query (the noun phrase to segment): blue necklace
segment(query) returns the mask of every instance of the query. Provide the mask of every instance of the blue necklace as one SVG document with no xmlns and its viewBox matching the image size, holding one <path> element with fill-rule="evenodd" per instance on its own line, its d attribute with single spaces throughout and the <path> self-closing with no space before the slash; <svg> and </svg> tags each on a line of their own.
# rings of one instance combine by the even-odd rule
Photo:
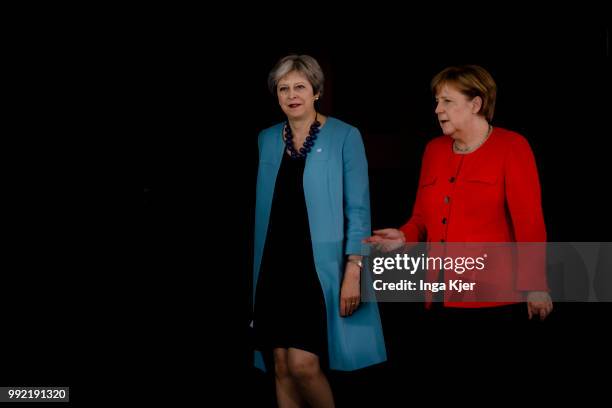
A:
<svg viewBox="0 0 612 408">
<path fill-rule="evenodd" d="M 285 124 L 284 129 L 286 149 L 288 150 L 292 159 L 305 158 L 310 151 L 315 141 L 320 130 L 321 123 L 317 120 L 318 114 L 317 114 L 314 121 L 310 127 L 309 134 L 305 140 L 303 146 L 297 152 L 293 144 L 293 137 L 290 125 L 289 126 L 288 120 Z"/>
</svg>

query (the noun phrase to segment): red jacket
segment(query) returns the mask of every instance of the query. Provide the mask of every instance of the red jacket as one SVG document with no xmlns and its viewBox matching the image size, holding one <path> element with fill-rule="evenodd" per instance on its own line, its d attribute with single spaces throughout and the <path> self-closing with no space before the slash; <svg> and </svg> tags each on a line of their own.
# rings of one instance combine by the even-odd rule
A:
<svg viewBox="0 0 612 408">
<path fill-rule="evenodd" d="M 482 146 L 471 154 L 454 154 L 452 147 L 453 140 L 447 136 L 437 137 L 428 144 L 424 154 L 416 200 L 411 219 L 401 228 L 408 242 L 546 242 L 546 233 L 541 204 L 540 186 L 536 164 L 531 148 L 524 137 L 514 132 L 495 127 L 489 137 Z M 545 255 L 529 268 L 517 268 L 510 258 L 489 271 L 487 276 L 506 292 L 515 294 L 517 301 L 524 299 L 525 291 L 546 291 Z M 467 298 L 463 297 L 461 302 L 450 302 L 447 294 L 444 305 L 452 307 L 478 307 L 493 306 L 515 302 L 464 302 Z M 429 273 L 427 279 L 436 281 L 437 274 Z"/>
</svg>

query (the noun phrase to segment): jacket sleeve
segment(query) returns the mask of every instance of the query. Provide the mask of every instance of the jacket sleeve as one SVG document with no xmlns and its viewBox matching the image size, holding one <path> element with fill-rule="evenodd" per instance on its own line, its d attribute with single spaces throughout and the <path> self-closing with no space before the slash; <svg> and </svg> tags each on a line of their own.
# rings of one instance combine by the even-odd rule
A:
<svg viewBox="0 0 612 408">
<path fill-rule="evenodd" d="M 345 219 L 345 254 L 361 254 L 362 240 L 371 235 L 370 207 L 368 167 L 365 150 L 360 132 L 355 128 L 351 128 L 344 142 L 342 151 L 343 157 L 343 200 Z"/>
<path fill-rule="evenodd" d="M 427 230 L 425 221 L 422 210 L 422 200 L 421 187 L 424 181 L 424 176 L 429 165 L 430 149 L 429 143 L 426 148 L 423 156 L 418 186 L 417 189 L 417 193 L 411 217 L 400 229 L 404 234 L 406 242 L 419 242 L 427 240 Z"/>
<path fill-rule="evenodd" d="M 505 186 L 507 205 L 509 212 L 515 241 L 519 244 L 517 271 L 516 289 L 526 291 L 543 291 L 548 290 L 546 280 L 546 232 L 541 201 L 541 191 L 537 167 L 533 153 L 526 139 L 520 136 L 512 141 L 505 162 Z M 530 245 L 520 244 L 525 242 L 542 243 Z"/>
</svg>

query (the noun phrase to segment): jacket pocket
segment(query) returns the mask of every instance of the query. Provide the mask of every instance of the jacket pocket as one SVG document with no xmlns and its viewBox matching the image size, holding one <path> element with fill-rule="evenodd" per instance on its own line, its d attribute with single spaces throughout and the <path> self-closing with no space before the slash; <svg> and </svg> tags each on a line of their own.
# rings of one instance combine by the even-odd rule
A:
<svg viewBox="0 0 612 408">
<path fill-rule="evenodd" d="M 500 189 L 498 175 L 488 175 L 475 175 L 466 177 L 463 184 L 464 188 L 464 192 L 465 204 L 467 208 L 472 208 L 472 211 L 477 211 L 484 208 L 495 209 L 502 205 L 503 195 Z M 489 213 L 489 211 L 480 212 L 479 218 L 483 219 L 485 213 Z"/>
<path fill-rule="evenodd" d="M 472 175 L 468 176 L 465 178 L 465 182 L 468 183 L 475 185 L 481 184 L 482 185 L 493 185 L 497 184 L 498 180 L 498 179 L 497 175 L 488 175 L 484 174 L 482 175 Z"/>
<path fill-rule="evenodd" d="M 421 188 L 435 185 L 437 178 L 436 176 L 428 176 L 430 177 L 425 177 L 423 181 L 422 180 L 419 186 L 421 187 Z"/>
</svg>

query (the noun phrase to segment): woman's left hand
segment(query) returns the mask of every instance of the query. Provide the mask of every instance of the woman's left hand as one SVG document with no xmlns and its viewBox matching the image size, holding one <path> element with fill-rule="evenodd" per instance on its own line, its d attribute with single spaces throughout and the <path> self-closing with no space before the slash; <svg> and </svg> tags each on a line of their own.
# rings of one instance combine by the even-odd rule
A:
<svg viewBox="0 0 612 408">
<path fill-rule="evenodd" d="M 340 313 L 342 317 L 349 316 L 353 314 L 360 304 L 360 267 L 352 262 L 346 262 L 345 271 L 340 296 Z"/>
<path fill-rule="evenodd" d="M 527 298 L 528 311 L 529 319 L 531 320 L 533 316 L 539 316 L 540 320 L 544 320 L 553 309 L 553 305 L 552 301 L 548 292 L 540 291 L 533 291 L 528 293 Z"/>
</svg>

